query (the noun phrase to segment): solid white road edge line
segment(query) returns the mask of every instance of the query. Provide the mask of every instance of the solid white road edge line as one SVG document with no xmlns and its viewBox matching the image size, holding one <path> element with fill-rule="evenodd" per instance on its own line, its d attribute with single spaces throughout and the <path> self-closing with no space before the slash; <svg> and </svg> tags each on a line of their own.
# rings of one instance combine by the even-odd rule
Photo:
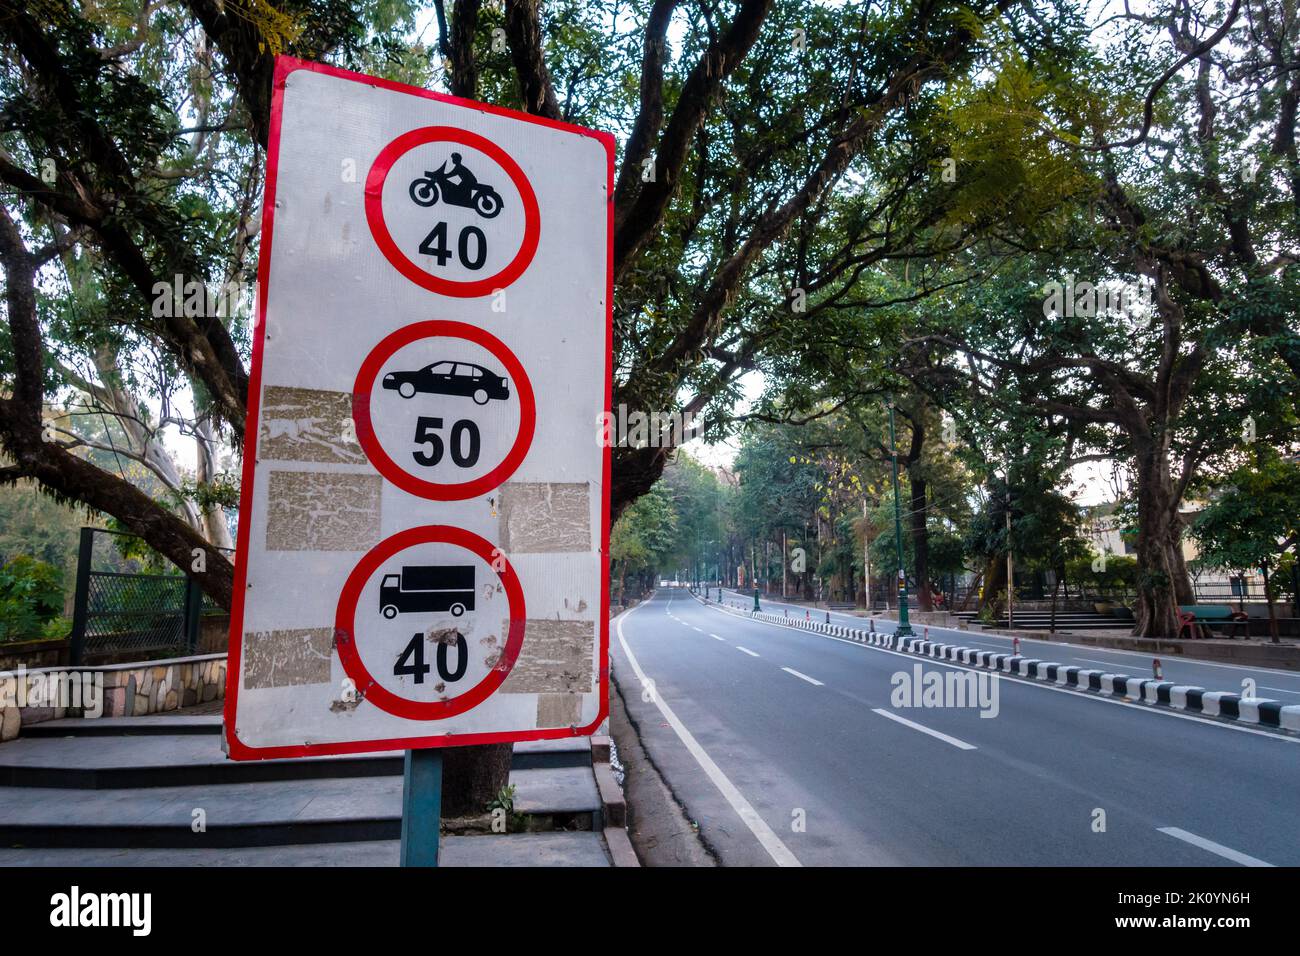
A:
<svg viewBox="0 0 1300 956">
<path fill-rule="evenodd" d="M 1158 831 L 1245 866 L 1252 867 L 1273 867 L 1274 865 L 1176 827 L 1159 827 Z"/>
<path fill-rule="evenodd" d="M 823 682 L 817 680 L 789 667 L 781 667 L 782 670 L 805 681 L 817 686 L 824 686 Z"/>
<path fill-rule="evenodd" d="M 924 658 L 934 665 L 979 673 L 997 673 L 999 679 L 1026 686 L 1069 695 L 1077 699 L 1096 701 L 1118 706 L 1134 708 L 1144 713 L 1195 722 L 1217 728 L 1264 737 L 1292 744 L 1300 744 L 1300 738 L 1206 718 L 1140 703 L 1132 703 L 1112 697 L 1100 696 L 1031 679 L 1022 679 L 1005 673 L 943 660 Z M 923 659 L 920 655 L 894 650 L 791 626 L 763 621 L 755 621 L 751 617 L 750 622 L 823 639 L 835 641 L 865 650 L 870 650 L 902 657 L 915 661 Z M 731 616 L 737 616 L 721 610 L 714 605 L 708 605 L 713 609 Z"/>
<path fill-rule="evenodd" d="M 924 726 L 880 708 L 873 708 L 872 712 L 948 743 L 960 749 L 967 750 L 977 750 L 976 746 L 951 736 Z"/>
<path fill-rule="evenodd" d="M 653 702 L 690 753 L 778 866 L 801 866 L 801 863 L 715 763 L 659 694 L 655 691 L 652 695 Z M 646 686 L 647 678 L 627 643 L 623 633 L 623 618 L 642 605 L 625 612 L 617 620 L 617 631 L 619 642 L 642 686 Z"/>
</svg>

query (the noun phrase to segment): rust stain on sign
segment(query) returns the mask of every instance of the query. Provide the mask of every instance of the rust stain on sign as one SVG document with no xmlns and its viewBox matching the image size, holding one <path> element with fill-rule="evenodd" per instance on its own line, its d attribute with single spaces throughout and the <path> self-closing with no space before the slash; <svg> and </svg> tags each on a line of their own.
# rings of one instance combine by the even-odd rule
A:
<svg viewBox="0 0 1300 956">
<path fill-rule="evenodd" d="M 507 554 L 518 553 L 584 552 L 592 550 L 590 519 L 589 489 L 587 483 L 545 483 L 509 482 L 502 487 L 500 494 L 499 536 L 501 550 Z"/>
<path fill-rule="evenodd" d="M 264 459 L 361 464 L 367 460 L 357 440 L 351 416 L 351 395 L 343 392 L 276 386 L 269 386 L 264 390 L 261 432 L 257 454 Z"/>
<path fill-rule="evenodd" d="M 502 693 L 586 693 L 593 689 L 594 678 L 592 662 L 595 638 L 595 624 L 589 621 L 560 621 L 548 619 L 527 619 L 522 650 L 501 689 Z M 502 633 L 508 633 L 509 623 L 505 621 Z"/>
<path fill-rule="evenodd" d="M 581 713 L 581 697 L 577 694 L 567 693 L 565 694 L 539 694 L 537 700 L 537 711 L 536 718 L 538 727 L 571 727 L 579 724 Z"/>
<path fill-rule="evenodd" d="M 258 631 L 245 634 L 243 647 L 244 687 L 254 689 L 324 683 L 330 682 L 330 668 L 333 640 L 333 628 Z"/>
<path fill-rule="evenodd" d="M 426 640 L 431 644 L 445 644 L 454 647 L 463 636 L 461 632 L 456 627 L 438 628 L 432 627 L 426 630 L 425 635 Z"/>
<path fill-rule="evenodd" d="M 277 471 L 270 474 L 267 513 L 267 551 L 365 551 L 378 543 L 382 478 L 377 475 L 367 475 Z"/>
</svg>

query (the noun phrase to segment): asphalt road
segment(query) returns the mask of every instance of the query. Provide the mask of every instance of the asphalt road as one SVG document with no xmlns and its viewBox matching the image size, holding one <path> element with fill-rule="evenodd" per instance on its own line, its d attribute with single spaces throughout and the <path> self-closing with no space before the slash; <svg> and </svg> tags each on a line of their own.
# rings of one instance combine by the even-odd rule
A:
<svg viewBox="0 0 1300 956">
<path fill-rule="evenodd" d="M 894 707 L 894 674 L 969 672 L 966 668 L 750 620 L 699 603 L 683 590 L 666 590 L 617 619 L 611 652 L 616 680 L 648 754 L 725 865 L 1103 865 L 1170 866 L 1300 865 L 1300 834 L 1294 795 L 1300 791 L 1300 739 L 1004 678 L 997 680 L 997 716 L 981 717 L 978 707 Z"/>
<path fill-rule="evenodd" d="M 1245 679 L 1256 681 L 1256 696 L 1276 700 L 1287 705 L 1300 704 L 1300 672 L 1172 657 L 1163 657 L 1163 679 L 1213 690 L 1242 693 Z M 1023 654 L 1042 660 L 1137 677 L 1152 677 L 1153 655 L 1057 641 L 1022 639 L 1021 644 Z M 1009 653 L 1012 645 L 1012 637 L 981 632 L 931 626 L 928 633 L 935 639 L 977 649 Z M 827 612 L 764 598 L 760 599 L 762 609 L 774 614 L 785 610 L 801 617 L 807 612 L 824 622 Z M 831 622 L 862 628 L 867 626 L 865 617 L 831 611 Z M 724 601 L 747 609 L 752 608 L 753 597 L 723 588 Z M 890 634 L 896 626 L 894 622 L 876 618 L 877 629 Z M 922 626 L 913 623 L 914 634 L 922 635 Z"/>
</svg>

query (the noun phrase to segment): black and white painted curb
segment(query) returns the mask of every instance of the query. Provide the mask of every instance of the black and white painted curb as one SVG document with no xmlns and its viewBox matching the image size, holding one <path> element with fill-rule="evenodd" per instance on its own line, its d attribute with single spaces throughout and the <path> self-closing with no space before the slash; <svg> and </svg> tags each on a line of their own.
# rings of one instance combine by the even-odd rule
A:
<svg viewBox="0 0 1300 956">
<path fill-rule="evenodd" d="M 693 595 L 701 603 L 737 616 L 840 638 L 883 648 L 994 671 L 1074 689 L 1133 700 L 1186 712 L 1300 733 L 1300 705 L 1286 705 L 1276 700 L 1243 697 L 1231 692 L 1209 691 L 1201 687 L 1148 678 L 1141 678 L 1049 662 L 1016 655 L 976 649 L 914 637 L 897 638 L 893 633 L 876 632 L 874 620 L 869 620 L 868 630 L 803 618 L 743 610 Z"/>
</svg>

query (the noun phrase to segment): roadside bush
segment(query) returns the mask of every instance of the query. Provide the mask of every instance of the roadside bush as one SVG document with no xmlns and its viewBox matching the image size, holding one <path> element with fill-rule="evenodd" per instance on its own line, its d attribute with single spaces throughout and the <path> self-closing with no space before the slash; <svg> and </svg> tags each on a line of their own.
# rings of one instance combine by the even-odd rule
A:
<svg viewBox="0 0 1300 956">
<path fill-rule="evenodd" d="M 1120 555 L 1106 554 L 1103 569 L 1093 570 L 1093 564 L 1096 559 L 1091 555 L 1071 560 L 1066 563 L 1066 579 L 1078 585 L 1087 593 L 1099 597 L 1112 597 L 1124 598 L 1132 594 L 1136 580 L 1137 563 L 1135 558 Z"/>
<path fill-rule="evenodd" d="M 0 641 L 34 639 L 45 636 L 47 626 L 60 618 L 64 605 L 63 571 L 48 563 L 26 555 L 14 558 L 0 569 Z"/>
</svg>

